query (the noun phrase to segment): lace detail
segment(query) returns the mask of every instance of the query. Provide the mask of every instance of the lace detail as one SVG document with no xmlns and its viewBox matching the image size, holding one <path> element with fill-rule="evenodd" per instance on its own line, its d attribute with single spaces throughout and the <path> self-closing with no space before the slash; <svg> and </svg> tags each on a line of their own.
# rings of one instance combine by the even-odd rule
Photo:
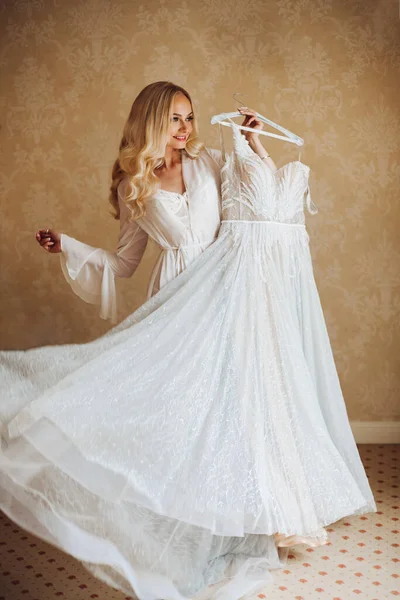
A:
<svg viewBox="0 0 400 600">
<path fill-rule="evenodd" d="M 222 185 L 222 204 L 223 218 L 229 220 L 254 220 L 268 218 L 265 197 L 269 197 L 273 189 L 271 171 L 266 167 L 258 156 L 251 150 L 247 141 L 235 124 L 232 124 L 235 152 L 229 156 L 221 173 Z"/>
<path fill-rule="evenodd" d="M 289 224 L 305 224 L 304 204 L 311 214 L 315 214 L 316 208 L 311 201 L 308 182 L 310 168 L 299 161 L 291 162 L 283 166 L 273 173 L 263 161 L 251 150 L 247 141 L 236 124 L 232 123 L 235 151 L 227 159 L 221 173 L 222 181 L 222 208 L 224 220 L 261 220 L 279 222 Z"/>
<path fill-rule="evenodd" d="M 160 196 L 172 197 L 187 198 L 187 190 L 186 190 L 182 193 L 170 191 L 168 190 L 161 189 L 157 190 L 156 195 L 157 196 L 162 195 Z"/>
<path fill-rule="evenodd" d="M 183 218 L 187 215 L 188 209 L 188 194 L 186 190 L 182 193 L 174 192 L 166 190 L 159 189 L 154 196 L 156 200 L 158 199 L 167 204 L 169 209 L 172 213 L 176 215 L 180 214 Z"/>
</svg>

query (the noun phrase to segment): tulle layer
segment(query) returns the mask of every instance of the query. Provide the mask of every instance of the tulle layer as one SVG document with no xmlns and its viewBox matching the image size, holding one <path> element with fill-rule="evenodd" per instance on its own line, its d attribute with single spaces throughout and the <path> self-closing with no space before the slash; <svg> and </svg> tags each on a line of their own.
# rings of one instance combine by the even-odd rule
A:
<svg viewBox="0 0 400 600">
<path fill-rule="evenodd" d="M 105 336 L 89 344 L 39 349 L 5 356 L 4 387 L 7 397 L 2 416 L 9 445 L 0 459 L 4 490 L 36 518 L 40 504 L 51 535 L 57 530 L 54 519 L 103 541 L 105 556 L 110 542 L 112 561 L 90 557 L 90 541 L 86 557 L 65 549 L 84 561 L 109 565 L 95 568 L 97 575 L 112 581 L 122 576 L 136 592 L 147 579 L 150 586 L 163 574 L 166 591 L 159 596 L 139 592 L 140 599 L 192 594 L 213 581 L 234 581 L 237 589 L 253 587 L 280 561 L 273 540 L 273 534 L 319 536 L 322 527 L 347 515 L 375 510 L 375 504 L 350 429 L 314 280 L 306 230 L 299 226 L 223 222 L 219 239 L 186 271 L 137 312 Z M 54 535 L 62 548 L 65 534 Z M 11 499 L 4 510 L 13 512 Z"/>
<path fill-rule="evenodd" d="M 26 530 L 67 552 L 83 562 L 84 566 L 97 577 L 127 594 L 134 592 L 140 600 L 185 600 L 200 595 L 202 600 L 225 600 L 236 599 L 257 590 L 271 581 L 270 571 L 283 566 L 288 551 L 278 552 L 273 537 L 250 535 L 239 538 L 214 536 L 209 531 L 159 516 L 145 509 L 128 503 L 116 504 L 95 496 L 59 470 L 44 460 L 35 449 L 25 444 L 24 460 L 37 464 L 42 461 L 42 471 L 26 485 L 14 481 L 13 476 L 19 479 L 16 465 L 9 469 L 8 474 L 0 473 L 1 493 L 1 507 L 8 516 Z M 218 588 L 209 588 L 213 584 L 218 584 Z"/>
</svg>

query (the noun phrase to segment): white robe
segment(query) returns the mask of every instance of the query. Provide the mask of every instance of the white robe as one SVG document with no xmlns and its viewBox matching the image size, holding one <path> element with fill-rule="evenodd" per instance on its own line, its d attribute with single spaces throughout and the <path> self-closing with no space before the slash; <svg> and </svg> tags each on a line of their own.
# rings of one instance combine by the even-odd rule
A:
<svg viewBox="0 0 400 600">
<path fill-rule="evenodd" d="M 146 202 L 146 215 L 135 221 L 129 221 L 130 212 L 124 201 L 128 180 L 124 178 L 118 189 L 120 212 L 120 231 L 116 252 L 111 252 L 85 244 L 65 234 L 61 236 L 61 267 L 66 279 L 75 293 L 88 303 L 100 305 L 100 316 L 115 323 L 117 319 L 117 296 L 115 282 L 115 277 L 131 277 L 139 264 L 144 253 L 149 235 L 160 246 L 161 252 L 150 278 L 147 297 L 149 298 L 156 293 L 167 283 L 176 277 L 215 240 L 220 224 L 220 177 L 221 155 L 219 151 L 207 149 L 202 151 L 197 159 L 192 159 L 182 152 L 182 171 L 186 190 L 184 194 L 180 194 L 159 190 Z"/>
</svg>

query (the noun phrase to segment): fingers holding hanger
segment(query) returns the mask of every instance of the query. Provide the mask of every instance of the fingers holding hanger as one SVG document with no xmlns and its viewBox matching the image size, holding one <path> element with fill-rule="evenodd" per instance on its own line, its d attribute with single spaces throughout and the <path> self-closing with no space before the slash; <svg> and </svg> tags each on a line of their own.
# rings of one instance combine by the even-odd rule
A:
<svg viewBox="0 0 400 600">
<path fill-rule="evenodd" d="M 237 110 L 245 116 L 244 122 L 241 124 L 244 126 L 253 127 L 251 128 L 262 130 L 264 125 L 257 117 L 256 111 L 247 107 L 241 107 Z"/>
<path fill-rule="evenodd" d="M 245 116 L 242 126 L 251 127 L 254 131 L 254 133 L 250 132 L 243 132 L 243 134 L 249 142 L 253 140 L 258 137 L 257 131 L 261 131 L 264 127 L 263 122 L 258 119 L 256 111 L 247 107 L 240 107 L 238 110 L 241 114 Z"/>
</svg>

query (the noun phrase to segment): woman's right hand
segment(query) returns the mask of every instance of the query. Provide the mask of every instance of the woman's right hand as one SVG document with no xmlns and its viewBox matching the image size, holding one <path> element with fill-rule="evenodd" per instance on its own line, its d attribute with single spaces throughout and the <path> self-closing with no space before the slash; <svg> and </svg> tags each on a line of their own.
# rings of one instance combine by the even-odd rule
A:
<svg viewBox="0 0 400 600">
<path fill-rule="evenodd" d="M 51 253 L 61 253 L 61 234 L 51 229 L 41 229 L 36 232 L 35 236 L 38 243 L 47 251 Z"/>
</svg>

